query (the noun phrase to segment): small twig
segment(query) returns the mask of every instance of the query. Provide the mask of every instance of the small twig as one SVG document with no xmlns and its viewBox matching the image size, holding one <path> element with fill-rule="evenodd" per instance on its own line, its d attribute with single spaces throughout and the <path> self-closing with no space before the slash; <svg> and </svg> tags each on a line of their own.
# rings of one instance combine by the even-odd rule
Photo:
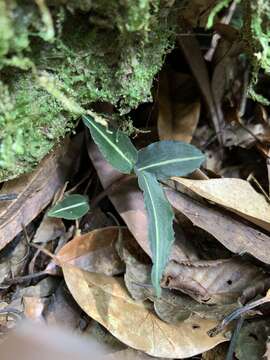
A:
<svg viewBox="0 0 270 360">
<path fill-rule="evenodd" d="M 135 175 L 124 175 L 120 177 L 105 189 L 94 198 L 91 203 L 91 208 L 95 208 L 100 201 L 112 193 L 120 187 L 121 187 L 123 183 L 131 179 Z"/>
<path fill-rule="evenodd" d="M 17 309 L 9 307 L 7 307 L 3 309 L 0 309 L 0 314 L 3 315 L 9 315 L 9 316 L 13 315 L 15 318 L 20 319 L 22 318 L 22 312 Z"/>
<path fill-rule="evenodd" d="M 0 201 L 11 201 L 16 199 L 18 195 L 14 193 L 10 193 L 12 194 L 0 194 Z"/>
<path fill-rule="evenodd" d="M 242 317 L 240 317 L 238 321 L 235 329 L 232 336 L 227 354 L 225 360 L 233 360 L 234 358 L 234 353 L 238 338 L 245 319 Z"/>
<path fill-rule="evenodd" d="M 88 173 L 73 187 L 64 193 L 68 195 L 72 193 L 81 185 L 90 177 L 91 173 L 91 171 L 88 171 Z"/>
<path fill-rule="evenodd" d="M 264 304 L 270 302 L 270 290 L 268 290 L 266 296 L 260 299 L 250 303 L 242 307 L 235 310 L 230 314 L 225 317 L 220 324 L 219 324 L 214 328 L 208 331 L 208 336 L 213 337 L 220 333 L 222 331 L 223 331 L 226 326 L 231 322 L 254 308 Z"/>
<path fill-rule="evenodd" d="M 248 176 L 247 181 L 249 182 L 253 181 L 260 190 L 265 197 L 268 202 L 270 202 L 270 198 L 269 196 L 258 181 L 252 173 Z"/>
<path fill-rule="evenodd" d="M 9 286 L 20 283 L 26 281 L 38 278 L 45 275 L 53 275 L 51 274 L 47 274 L 49 273 L 45 270 L 32 274 L 25 275 L 23 276 L 15 277 L 11 279 L 7 280 L 2 285 Z"/>
</svg>

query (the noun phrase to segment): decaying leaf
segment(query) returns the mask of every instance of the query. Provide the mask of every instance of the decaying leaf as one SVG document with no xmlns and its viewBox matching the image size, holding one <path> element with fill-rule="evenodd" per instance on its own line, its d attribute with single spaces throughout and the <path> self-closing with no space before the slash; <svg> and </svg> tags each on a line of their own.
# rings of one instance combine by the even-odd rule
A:
<svg viewBox="0 0 270 360">
<path fill-rule="evenodd" d="M 198 123 L 200 115 L 200 108 L 201 108 L 199 99 L 194 99 L 194 85 L 192 88 L 192 81 L 194 81 L 190 75 L 176 73 L 168 70 L 162 72 L 159 78 L 158 105 L 159 105 L 158 120 L 158 131 L 160 140 L 174 140 L 183 141 L 189 143 L 191 140 Z M 181 98 L 177 99 L 178 90 L 183 88 L 185 87 L 185 94 L 181 91 Z M 186 93 L 190 89 L 191 97 L 187 98 Z"/>
<path fill-rule="evenodd" d="M 184 264 L 180 264 L 172 261 L 168 264 L 165 270 L 162 286 L 171 289 L 177 289 L 189 295 L 196 300 L 200 302 L 204 302 L 210 304 L 229 304 L 235 302 L 245 289 L 253 283 L 255 283 L 265 277 L 261 269 L 250 263 L 237 258 L 231 258 L 231 259 L 204 261 L 195 262 L 188 265 Z"/>
<path fill-rule="evenodd" d="M 1 189 L 0 194 L 16 193 L 18 195 L 16 199 L 8 202 L 4 201 L 0 203 L 0 250 L 15 237 L 22 229 L 22 225 L 26 226 L 49 204 L 57 190 L 61 188 L 69 175 L 74 171 L 74 163 L 78 160 L 81 137 L 72 142 L 67 141 L 59 146 L 55 147 L 54 151 L 44 158 L 34 172 L 22 176 L 17 179 L 6 182 Z"/>
<path fill-rule="evenodd" d="M 24 310 L 24 315 L 26 319 L 37 322 L 44 322 L 44 319 L 42 314 L 44 310 L 46 300 L 38 297 L 25 297 L 23 298 Z"/>
<path fill-rule="evenodd" d="M 153 359 L 152 357 L 146 354 L 139 351 L 133 350 L 135 349 L 128 348 L 128 349 L 115 352 L 115 353 L 107 355 L 101 360 L 149 360 Z M 158 359 L 162 360 L 161 358 Z"/>
<path fill-rule="evenodd" d="M 34 244 L 35 243 L 45 243 L 54 240 L 59 237 L 63 235 L 65 232 L 65 227 L 61 219 L 48 217 L 45 215 L 37 230 L 33 239 Z"/>
<path fill-rule="evenodd" d="M 127 229 L 120 229 L 117 227 L 106 227 L 108 228 L 97 229 L 85 234 L 76 236 L 62 248 L 58 252 L 57 257 L 61 263 L 67 263 L 88 271 L 97 272 L 109 275 L 116 275 L 124 271 L 123 265 L 115 249 L 116 242 L 119 236 L 126 238 L 130 238 L 134 241 L 130 233 Z"/>
<path fill-rule="evenodd" d="M 210 112 L 214 128 L 218 137 L 219 141 L 222 142 L 220 130 L 222 121 L 222 114 L 217 111 L 216 105 L 213 96 L 207 69 L 206 64 L 203 58 L 202 53 L 200 49 L 199 44 L 195 36 L 192 33 L 187 36 L 179 36 L 178 39 L 179 44 L 188 62 L 192 72 L 197 82 L 203 96 L 204 97 Z"/>
<path fill-rule="evenodd" d="M 69 265 L 63 265 L 63 271 L 66 283 L 74 298 L 81 307 L 86 313 L 104 326 L 115 336 L 124 343 L 131 347 L 145 352 L 153 356 L 172 358 L 178 358 L 189 357 L 207 350 L 213 347 L 217 344 L 226 340 L 224 336 L 219 334 L 218 336 L 210 338 L 207 334 L 207 330 L 216 323 L 210 320 L 194 319 L 176 325 L 168 324 L 162 321 L 154 315 L 149 304 L 140 302 L 135 302 L 128 294 L 121 279 L 94 273 L 87 272 Z"/>
<path fill-rule="evenodd" d="M 238 254 L 242 254 L 247 253 L 252 255 L 256 258 L 265 263 L 270 264 L 270 237 L 245 223 L 239 221 L 230 215 L 230 213 L 226 211 L 222 211 L 212 206 L 201 203 L 179 192 L 177 192 L 171 189 L 166 189 L 166 196 L 174 208 L 191 220 L 193 224 L 205 230 L 212 235 L 231 251 Z"/>
<path fill-rule="evenodd" d="M 28 260 L 29 248 L 27 243 L 23 236 L 22 236 L 19 242 L 17 240 L 17 244 L 10 244 L 11 246 L 7 254 L 3 254 L 0 258 L 0 290 L 9 286 L 4 283 L 16 276 L 20 276 L 24 269 Z"/>
<path fill-rule="evenodd" d="M 254 320 L 251 322 L 246 322 L 246 323 L 241 330 L 237 342 L 236 349 L 235 353 L 238 360 L 258 360 L 263 358 L 263 356 L 266 352 L 266 342 L 270 335 L 270 331 L 269 320 L 265 319 L 261 319 L 259 320 Z"/>
<path fill-rule="evenodd" d="M 150 265 L 140 262 L 135 256 L 138 254 L 131 254 L 128 249 L 124 246 L 122 250 L 123 259 L 126 264 L 126 271 L 124 277 L 125 284 L 133 299 L 143 301 L 147 299 L 151 300 L 154 304 L 154 310 L 160 319 L 168 323 L 176 324 L 185 320 L 194 315 L 205 319 L 220 320 L 237 308 L 237 303 L 231 304 L 211 305 L 205 304 L 201 304 L 194 300 L 190 297 L 182 293 L 173 292 L 167 289 L 163 289 L 161 298 L 157 298 L 151 286 L 150 275 Z"/>
<path fill-rule="evenodd" d="M 264 196 L 256 192 L 250 184 L 249 182 L 241 179 L 231 178 L 227 178 L 203 180 L 193 180 L 175 177 L 174 180 L 180 183 L 190 190 L 206 199 L 224 207 L 266 230 L 270 231 L 270 205 L 267 201 Z"/>
</svg>

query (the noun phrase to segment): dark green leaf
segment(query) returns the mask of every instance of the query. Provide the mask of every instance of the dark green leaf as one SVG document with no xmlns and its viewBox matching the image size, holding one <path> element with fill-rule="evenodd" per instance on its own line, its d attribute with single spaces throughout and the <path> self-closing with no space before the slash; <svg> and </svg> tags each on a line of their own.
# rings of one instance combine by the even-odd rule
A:
<svg viewBox="0 0 270 360">
<path fill-rule="evenodd" d="M 66 197 L 61 201 L 54 206 L 48 213 L 48 216 L 53 217 L 61 218 L 69 220 L 75 220 L 80 218 L 88 212 L 90 208 L 89 205 L 87 197 L 77 194 L 73 194 Z"/>
<path fill-rule="evenodd" d="M 138 153 L 136 149 L 130 140 L 129 137 L 122 132 L 114 129 L 110 130 L 95 121 L 92 117 L 88 116 L 83 116 L 83 121 L 85 125 L 89 128 L 91 134 L 94 141 L 98 146 L 105 159 L 115 168 L 124 173 L 130 173 L 132 170 L 137 160 Z"/>
<path fill-rule="evenodd" d="M 173 222 L 174 214 L 172 209 L 166 198 L 162 188 L 156 179 L 155 176 L 147 172 L 142 171 L 142 172 L 137 173 L 140 188 L 143 189 L 145 205 L 148 215 L 148 233 L 152 254 L 152 259 L 153 265 L 151 278 L 157 294 L 159 296 L 161 292 L 160 281 L 164 270 L 169 258 L 170 252 L 174 239 Z"/>
<path fill-rule="evenodd" d="M 201 151 L 192 145 L 178 141 L 161 141 L 151 144 L 138 152 L 138 159 L 136 165 L 136 172 L 146 171 L 155 175 L 159 179 L 166 179 L 173 176 L 183 176 L 189 174 L 201 165 L 205 158 Z"/>
</svg>

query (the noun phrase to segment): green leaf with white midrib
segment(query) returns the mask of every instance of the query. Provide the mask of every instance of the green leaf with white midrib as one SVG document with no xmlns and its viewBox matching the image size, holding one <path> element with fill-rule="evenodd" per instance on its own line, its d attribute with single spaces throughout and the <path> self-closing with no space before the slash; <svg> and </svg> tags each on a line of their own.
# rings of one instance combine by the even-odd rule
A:
<svg viewBox="0 0 270 360">
<path fill-rule="evenodd" d="M 179 163 L 185 162 L 187 161 L 200 160 L 203 158 L 200 156 L 194 156 L 196 157 L 191 157 L 183 159 L 173 159 L 169 160 L 159 161 L 155 163 L 150 164 L 140 168 L 139 166 L 137 169 L 139 171 L 146 171 L 152 168 L 159 168 L 162 166 Z"/>
<path fill-rule="evenodd" d="M 88 116 L 83 116 L 83 121 L 85 125 L 89 128 L 90 132 L 95 143 L 98 145 L 101 152 L 107 161 L 114 167 L 123 173 L 131 173 L 135 164 L 137 160 L 138 153 L 136 149 L 132 143 L 127 135 L 120 131 L 115 129 L 111 129 L 109 130 L 104 126 L 96 122 L 92 117 Z"/>
<path fill-rule="evenodd" d="M 163 180 L 175 176 L 183 176 L 189 174 L 199 167 L 205 158 L 201 151 L 192 145 L 178 141 L 158 141 L 160 142 L 153 143 L 138 151 L 138 159 L 135 168 L 136 172 L 146 171 L 155 175 L 157 179 Z"/>
<path fill-rule="evenodd" d="M 61 201 L 54 206 L 48 213 L 49 218 L 50 217 L 54 217 L 61 218 L 68 220 L 75 220 L 80 218 L 86 214 L 89 210 L 90 209 L 87 197 L 77 194 L 73 194 L 66 197 Z"/>
<path fill-rule="evenodd" d="M 171 247 L 174 241 L 173 221 L 174 215 L 173 211 L 165 196 L 162 188 L 155 177 L 155 176 L 147 172 L 142 171 L 137 173 L 140 187 L 144 193 L 144 199 L 146 208 L 148 215 L 148 235 L 152 253 L 152 260 L 153 264 L 151 278 L 152 276 L 152 283 L 155 288 L 157 296 L 160 296 L 161 292 L 160 283 L 161 278 L 170 255 Z"/>
</svg>

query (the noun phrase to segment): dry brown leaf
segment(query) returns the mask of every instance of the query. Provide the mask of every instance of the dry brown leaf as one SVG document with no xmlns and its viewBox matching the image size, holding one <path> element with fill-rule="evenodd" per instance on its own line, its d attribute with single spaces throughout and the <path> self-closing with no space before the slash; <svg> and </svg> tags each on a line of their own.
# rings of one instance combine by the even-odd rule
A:
<svg viewBox="0 0 270 360">
<path fill-rule="evenodd" d="M 68 291 L 64 282 L 62 282 L 58 287 L 53 295 L 50 299 L 48 306 L 44 310 L 43 315 L 47 324 L 50 326 L 60 326 L 71 331 L 75 331 L 78 327 L 79 324 L 82 319 L 82 314 L 81 310 L 73 300 Z"/>
<path fill-rule="evenodd" d="M 42 314 L 44 310 L 46 300 L 38 297 L 26 297 L 26 295 L 23 299 L 24 309 L 24 315 L 26 319 L 37 322 L 44 322 L 44 319 Z"/>
<path fill-rule="evenodd" d="M 164 272 L 162 286 L 171 289 L 179 290 L 189 295 L 197 301 L 209 304 L 230 304 L 236 302 L 241 295 L 243 291 L 253 283 L 255 283 L 265 277 L 261 269 L 250 263 L 237 258 L 230 259 L 194 262 L 188 265 L 184 264 L 180 264 L 172 261 L 168 264 Z"/>
<path fill-rule="evenodd" d="M 57 190 L 62 187 L 68 176 L 74 172 L 74 162 L 77 161 L 79 155 L 80 143 L 81 138 L 76 138 L 76 141 L 67 141 L 59 146 L 55 147 L 53 151 L 42 160 L 36 169 L 32 173 L 26 174 L 16 179 L 6 182 L 3 186 L 0 192 L 4 194 L 14 193 L 19 196 L 13 201 L 1 201 L 0 206 L 0 249 L 10 242 L 22 229 L 22 225 L 26 226 L 49 204 Z"/>
<path fill-rule="evenodd" d="M 264 196 L 256 192 L 250 184 L 249 182 L 241 179 L 231 178 L 227 178 L 203 180 L 192 180 L 178 177 L 172 178 L 190 190 L 200 196 L 206 199 L 224 207 L 270 232 L 270 205 L 267 201 Z"/>
<path fill-rule="evenodd" d="M 97 272 L 109 275 L 113 275 L 120 274 L 124 269 L 124 265 L 116 252 L 115 245 L 119 236 L 121 236 L 134 239 L 127 229 L 120 229 L 117 227 L 105 227 L 107 228 L 97 229 L 85 234 L 76 236 L 61 249 L 60 250 L 57 255 L 57 259 L 62 263 L 67 263 L 88 271 Z"/>
<path fill-rule="evenodd" d="M 153 358 L 146 354 L 139 351 L 133 350 L 135 349 L 128 348 L 128 349 L 115 352 L 104 357 L 103 360 L 150 360 L 152 359 L 153 360 Z M 162 358 L 159 358 L 159 360 L 162 360 Z"/>
<path fill-rule="evenodd" d="M 111 188 L 111 192 L 109 192 L 109 197 L 116 209 L 123 219 L 133 236 L 144 251 L 151 257 L 151 252 L 148 240 L 148 224 L 147 215 L 144 204 L 143 193 L 138 189 L 137 179 L 133 178 L 126 178 L 119 183 L 119 179 L 123 179 L 123 176 L 108 163 L 103 157 L 94 143 L 88 143 L 88 149 L 89 155 L 97 171 L 100 180 L 104 188 Z M 178 261 L 191 260 L 198 259 L 196 249 L 192 245 L 185 237 L 182 231 L 179 227 L 175 227 L 176 239 L 171 252 L 170 259 Z"/>
<path fill-rule="evenodd" d="M 242 254 L 247 253 L 252 255 L 256 258 L 265 263 L 270 264 L 270 237 L 245 223 L 239 221 L 230 215 L 230 213 L 226 211 L 221 211 L 215 207 L 203 204 L 183 194 L 167 188 L 166 195 L 172 206 L 187 217 L 195 225 L 205 230 L 212 235 L 231 251 L 238 254 Z"/>
<path fill-rule="evenodd" d="M 192 99 L 186 99 L 186 96 L 182 94 L 181 99 L 175 99 L 173 95 L 178 93 L 180 89 L 185 88 L 185 91 L 190 88 L 190 84 L 194 81 L 190 75 L 181 74 L 174 72 L 170 72 L 169 70 L 161 73 L 160 78 L 158 96 L 159 111 L 158 116 L 158 131 L 160 140 L 174 140 L 183 141 L 189 143 L 192 139 L 193 134 L 197 126 L 200 115 L 200 101 L 194 95 L 194 89 L 190 89 L 192 92 Z"/>
<path fill-rule="evenodd" d="M 63 235 L 65 232 L 65 227 L 62 220 L 60 218 L 56 218 L 48 217 L 45 215 L 37 230 L 33 239 L 34 244 L 35 243 L 45 243 L 54 240 L 59 237 Z"/>
<path fill-rule="evenodd" d="M 202 360 L 224 360 L 226 359 L 226 355 L 228 351 L 228 347 L 227 343 L 222 343 L 215 347 L 215 348 L 208 351 L 203 354 L 202 355 Z"/>
<path fill-rule="evenodd" d="M 145 352 L 152 356 L 172 358 L 183 358 L 193 356 L 205 351 L 226 340 L 225 336 L 220 334 L 212 338 L 207 335 L 207 331 L 217 323 L 210 320 L 194 319 L 175 325 L 168 324 L 162 321 L 154 315 L 149 305 L 141 302 L 135 302 L 128 294 L 121 279 L 110 277 L 100 274 L 87 272 L 69 265 L 64 265 L 63 268 L 64 277 L 70 291 L 77 302 L 88 315 L 99 322 L 121 341 L 131 347 Z"/>
<path fill-rule="evenodd" d="M 154 288 L 151 285 L 151 265 L 142 263 L 135 258 L 135 254 L 131 254 L 125 246 L 122 252 L 126 265 L 126 270 L 124 278 L 125 284 L 129 292 L 134 300 L 144 301 L 148 299 L 154 303 L 154 310 L 160 319 L 168 323 L 172 323 L 176 324 L 185 320 L 195 315 L 204 319 L 221 320 L 230 313 L 237 307 L 237 304 L 214 305 L 200 304 L 185 294 L 173 292 L 167 289 L 163 289 L 161 298 L 156 297 Z"/>
<path fill-rule="evenodd" d="M 178 41 L 181 48 L 184 54 L 194 76 L 197 82 L 203 96 L 206 102 L 210 112 L 212 120 L 218 139 L 222 142 L 221 135 L 220 131 L 223 120 L 222 113 L 218 112 L 216 106 L 213 96 L 209 78 L 206 64 L 201 52 L 199 44 L 195 36 L 191 32 L 188 36 L 184 35 L 178 37 Z"/>
<path fill-rule="evenodd" d="M 23 236 L 17 242 L 17 244 L 10 244 L 13 245 L 9 250 L 11 250 L 6 254 L 1 256 L 0 261 L 0 290 L 9 286 L 5 284 L 13 277 L 20 276 L 24 270 L 28 260 L 29 247 L 26 241 Z"/>
</svg>

